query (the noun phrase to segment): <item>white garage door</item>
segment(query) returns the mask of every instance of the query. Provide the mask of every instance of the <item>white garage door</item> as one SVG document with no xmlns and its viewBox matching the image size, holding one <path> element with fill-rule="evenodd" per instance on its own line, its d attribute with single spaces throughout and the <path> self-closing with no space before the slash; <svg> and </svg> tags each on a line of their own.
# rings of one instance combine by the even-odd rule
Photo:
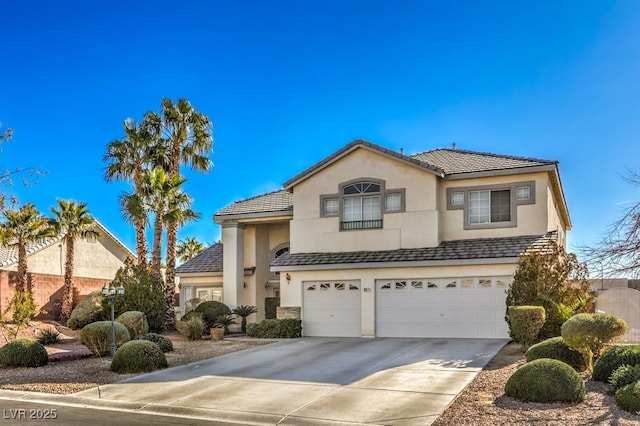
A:
<svg viewBox="0 0 640 426">
<path fill-rule="evenodd" d="M 511 281 L 510 277 L 490 277 L 486 278 L 420 279 L 392 280 L 376 280 L 376 335 L 380 337 L 446 337 L 469 338 L 508 338 L 508 328 L 504 319 L 506 308 L 506 291 Z"/>
<path fill-rule="evenodd" d="M 309 282 L 303 282 L 303 335 L 308 336 L 349 337 L 361 337 L 361 304 L 360 281 L 319 281 Z"/>
</svg>

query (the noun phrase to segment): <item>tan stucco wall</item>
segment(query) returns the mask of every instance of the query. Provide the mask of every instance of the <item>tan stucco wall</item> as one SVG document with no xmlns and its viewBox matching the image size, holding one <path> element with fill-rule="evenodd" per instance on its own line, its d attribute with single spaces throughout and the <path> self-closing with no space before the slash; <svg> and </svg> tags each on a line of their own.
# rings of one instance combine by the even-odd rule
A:
<svg viewBox="0 0 640 426">
<path fill-rule="evenodd" d="M 442 240 L 450 240 L 504 237 L 528 235 L 541 235 L 553 229 L 558 229 L 559 220 L 555 209 L 552 194 L 548 191 L 549 185 L 549 180 L 546 172 L 539 173 L 489 177 L 448 181 L 443 181 L 443 189 L 440 195 L 442 209 L 443 227 Z M 517 227 L 478 229 L 464 229 L 464 210 L 447 210 L 447 188 L 469 187 L 524 182 L 535 180 L 535 204 L 517 205 L 516 209 Z"/>
<path fill-rule="evenodd" d="M 442 278 L 489 277 L 500 277 L 513 276 L 516 268 L 516 264 L 474 265 L 394 268 L 380 269 L 375 268 L 365 269 L 330 270 L 312 271 L 302 271 L 288 272 L 292 280 L 288 281 L 282 276 L 280 285 L 281 295 L 281 307 L 303 307 L 303 291 L 302 282 L 324 280 L 330 281 L 339 280 L 359 280 L 361 284 L 361 318 L 362 336 L 367 337 L 375 336 L 375 301 L 376 293 L 375 280 L 379 279 Z"/>
<path fill-rule="evenodd" d="M 124 265 L 126 254 L 122 249 L 114 244 L 110 238 L 102 236 L 97 241 L 91 242 L 86 240 L 76 239 L 74 246 L 74 276 L 78 277 L 108 279 L 113 279 L 118 269 Z M 28 270 L 33 273 L 57 275 L 63 275 L 66 252 L 66 246 L 63 241 L 28 256 Z M 7 268 L 9 270 L 17 270 L 17 263 Z"/>
<path fill-rule="evenodd" d="M 291 223 L 291 249 L 293 253 L 310 252 L 380 250 L 434 246 L 438 245 L 437 177 L 431 173 L 365 149 L 358 149 L 316 174 L 295 186 L 293 191 L 294 217 Z M 340 217 L 320 218 L 320 196 L 324 194 L 333 194 L 339 192 L 339 184 L 359 178 L 373 178 L 385 180 L 386 190 L 405 188 L 405 213 L 386 213 L 383 217 L 383 229 L 371 230 L 339 231 Z"/>
</svg>

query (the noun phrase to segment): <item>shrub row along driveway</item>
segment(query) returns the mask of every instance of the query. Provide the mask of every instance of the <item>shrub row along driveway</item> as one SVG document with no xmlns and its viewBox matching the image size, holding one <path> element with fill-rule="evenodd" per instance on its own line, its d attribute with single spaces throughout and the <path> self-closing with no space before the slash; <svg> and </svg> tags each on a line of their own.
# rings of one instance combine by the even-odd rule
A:
<svg viewBox="0 0 640 426">
<path fill-rule="evenodd" d="M 307 422 L 328 423 L 348 422 L 357 423 L 430 424 L 507 341 L 496 339 L 414 339 L 302 338 L 260 347 L 188 365 L 156 372 L 113 384 L 75 394 L 80 397 L 138 404 L 141 411 L 154 411 L 206 417 L 211 419 L 263 424 L 298 424 Z"/>
</svg>

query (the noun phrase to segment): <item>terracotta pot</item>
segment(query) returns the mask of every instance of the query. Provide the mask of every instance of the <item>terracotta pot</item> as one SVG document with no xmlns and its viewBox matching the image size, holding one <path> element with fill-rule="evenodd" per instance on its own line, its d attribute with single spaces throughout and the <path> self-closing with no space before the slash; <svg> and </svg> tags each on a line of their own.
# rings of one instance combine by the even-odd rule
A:
<svg viewBox="0 0 640 426">
<path fill-rule="evenodd" d="M 211 328 L 210 330 L 211 340 L 216 341 L 218 341 L 223 340 L 224 334 L 224 329 L 222 328 Z"/>
</svg>

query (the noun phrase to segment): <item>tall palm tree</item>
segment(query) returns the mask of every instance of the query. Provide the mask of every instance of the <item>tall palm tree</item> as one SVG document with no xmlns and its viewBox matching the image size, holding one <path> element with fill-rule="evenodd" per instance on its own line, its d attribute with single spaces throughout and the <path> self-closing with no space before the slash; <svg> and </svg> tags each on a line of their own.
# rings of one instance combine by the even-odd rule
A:
<svg viewBox="0 0 640 426">
<path fill-rule="evenodd" d="M 105 162 L 109 163 L 105 172 L 105 178 L 106 182 L 117 181 L 132 181 L 134 188 L 134 194 L 138 194 L 143 183 L 142 181 L 145 170 L 149 168 L 149 164 L 156 162 L 158 156 L 162 157 L 163 150 L 156 148 L 162 146 L 146 123 L 139 125 L 130 119 L 126 119 L 123 124 L 126 135 L 123 139 L 112 141 L 107 147 L 107 151 L 103 158 Z M 136 247 L 138 262 L 143 265 L 147 264 L 148 249 L 146 239 L 146 229 L 148 225 L 148 219 L 146 214 L 135 214 L 143 211 L 142 207 L 130 203 L 139 200 L 140 196 L 129 200 L 126 210 L 134 214 L 124 214 L 125 218 L 134 225 L 136 234 Z"/>
<path fill-rule="evenodd" d="M 85 239 L 92 238 L 96 238 L 100 235 L 95 229 L 95 221 L 86 207 L 86 203 L 77 203 L 73 201 L 58 200 L 58 206 L 51 209 L 54 216 L 50 221 L 50 225 L 59 233 L 64 234 L 64 240 L 66 248 L 64 285 L 60 318 L 61 322 L 66 323 L 70 316 L 73 308 L 73 279 L 75 238 L 80 238 Z"/>
<path fill-rule="evenodd" d="M 0 224 L 0 244 L 7 246 L 16 245 L 18 254 L 18 278 L 15 289 L 16 292 L 23 292 L 27 290 L 27 246 L 28 244 L 41 242 L 47 238 L 55 235 L 54 229 L 50 226 L 48 221 L 36 208 L 33 204 L 27 204 L 18 210 L 7 210 L 3 211 L 6 221 Z"/>
<path fill-rule="evenodd" d="M 193 171 L 208 172 L 212 166 L 209 156 L 212 150 L 213 141 L 211 120 L 205 115 L 195 110 L 188 100 L 183 98 L 176 103 L 167 98 L 163 98 L 161 105 L 161 110 L 159 114 L 152 112 L 146 113 L 144 121 L 148 129 L 163 141 L 162 155 L 156 155 L 156 165 L 161 165 L 171 178 L 180 177 L 180 164 L 190 167 Z M 168 240 L 177 235 L 177 228 L 181 225 L 179 221 L 167 223 Z M 172 273 L 170 265 L 175 265 L 175 250 L 169 248 L 169 241 L 168 242 L 167 258 L 168 272 Z"/>
<path fill-rule="evenodd" d="M 176 254 L 181 262 L 186 262 L 194 257 L 206 249 L 205 245 L 193 237 L 190 237 L 180 241 L 177 246 Z"/>
</svg>

